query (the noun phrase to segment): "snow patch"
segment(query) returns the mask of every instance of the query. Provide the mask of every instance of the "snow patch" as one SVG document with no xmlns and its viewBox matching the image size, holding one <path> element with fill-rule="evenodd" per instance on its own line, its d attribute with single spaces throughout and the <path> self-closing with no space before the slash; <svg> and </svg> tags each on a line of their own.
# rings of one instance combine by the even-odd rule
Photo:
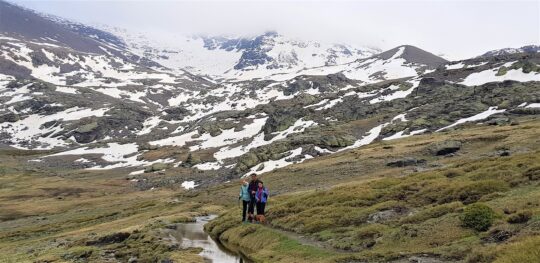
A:
<svg viewBox="0 0 540 263">
<path fill-rule="evenodd" d="M 184 188 L 188 190 L 191 189 L 193 189 L 199 185 L 196 185 L 194 181 L 185 181 L 180 185 Z"/>
<path fill-rule="evenodd" d="M 471 86 L 483 85 L 483 84 L 491 82 L 500 82 L 508 80 L 512 80 L 521 82 L 534 81 L 540 81 L 540 73 L 533 71 L 529 73 L 523 73 L 522 69 L 516 69 L 508 70 L 505 75 L 498 76 L 496 75 L 500 67 L 498 68 L 485 70 L 480 72 L 473 73 L 467 76 L 460 84 Z"/>
<path fill-rule="evenodd" d="M 270 160 L 259 164 L 251 168 L 249 172 L 245 173 L 243 177 L 245 177 L 249 175 L 254 173 L 257 174 L 261 174 L 280 168 L 293 164 L 293 162 L 287 161 L 288 159 L 299 156 L 302 152 L 302 148 L 300 146 L 299 148 L 289 151 L 289 155 L 281 159 L 277 160 Z M 300 163 L 308 159 L 314 158 L 313 157 L 309 155 L 305 155 L 304 158 L 297 162 L 295 163 Z"/>
<path fill-rule="evenodd" d="M 99 109 L 94 109 L 74 107 L 61 112 L 48 115 L 44 115 L 32 114 L 25 118 L 13 123 L 1 123 L 0 126 L 3 132 L 9 133 L 11 138 L 11 146 L 21 149 L 51 149 L 58 146 L 65 146 L 67 143 L 59 136 L 55 138 L 55 134 L 63 130 L 62 124 L 51 125 L 47 127 L 43 127 L 43 124 L 55 121 L 69 121 L 78 120 L 82 118 L 94 116 L 101 117 L 110 109 L 105 108 Z M 38 145 L 34 147 L 31 143 L 37 143 Z M 42 137 L 43 134 L 49 134 L 48 136 Z"/>
<path fill-rule="evenodd" d="M 496 106 L 494 107 L 490 107 L 485 111 L 467 118 L 463 118 L 448 126 L 438 129 L 436 132 L 442 131 L 449 128 L 453 127 L 466 122 L 472 122 L 485 119 L 494 114 L 501 113 L 505 111 L 505 109 L 499 110 L 498 111 Z"/>
<path fill-rule="evenodd" d="M 56 86 L 55 90 L 58 92 L 60 92 L 72 94 L 78 94 L 79 92 L 78 93 L 77 89 L 69 87 L 61 86 Z"/>
<path fill-rule="evenodd" d="M 460 62 L 456 64 L 446 65 L 446 69 L 449 70 L 460 69 L 464 67 L 465 67 L 465 63 L 464 65 L 463 62 Z"/>
</svg>

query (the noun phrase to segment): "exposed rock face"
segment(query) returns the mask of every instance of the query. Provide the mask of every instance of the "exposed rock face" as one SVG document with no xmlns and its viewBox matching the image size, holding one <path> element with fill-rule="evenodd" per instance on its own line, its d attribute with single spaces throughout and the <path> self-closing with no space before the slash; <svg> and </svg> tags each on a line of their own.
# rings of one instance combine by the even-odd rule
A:
<svg viewBox="0 0 540 263">
<path fill-rule="evenodd" d="M 97 122 L 93 121 L 78 128 L 74 131 L 74 137 L 78 143 L 89 143 L 98 139 L 99 126 Z"/>
<path fill-rule="evenodd" d="M 165 169 L 169 166 L 167 164 L 163 163 L 155 163 L 150 166 L 146 167 L 145 171 L 146 173 L 160 171 Z"/>
<path fill-rule="evenodd" d="M 402 207 L 394 207 L 396 208 L 375 212 L 377 213 L 369 214 L 367 222 L 370 223 L 377 223 L 386 221 L 394 219 L 399 217 L 402 216 L 407 213 L 406 209 Z"/>
<path fill-rule="evenodd" d="M 10 112 L 11 113 L 3 114 L 5 115 L 0 115 L 0 123 L 8 122 L 12 123 L 18 121 L 20 119 L 18 115 Z"/>
<path fill-rule="evenodd" d="M 454 153 L 460 150 L 462 145 L 463 144 L 459 141 L 451 140 L 447 141 L 437 143 L 430 145 L 429 150 L 432 154 L 437 155 L 445 155 Z"/>
<path fill-rule="evenodd" d="M 505 229 L 494 229 L 490 231 L 486 237 L 482 238 L 482 242 L 483 241 L 487 243 L 500 243 L 505 241 L 512 237 L 515 234 L 510 231 Z"/>
<path fill-rule="evenodd" d="M 125 240 L 130 237 L 131 234 L 126 232 L 117 232 L 119 233 L 114 233 L 109 235 L 103 236 L 95 240 L 89 241 L 85 244 L 91 246 L 96 245 L 105 245 L 115 243 L 119 243 Z"/>
<path fill-rule="evenodd" d="M 426 160 L 424 159 L 418 159 L 411 157 L 407 157 L 405 158 L 396 160 L 388 162 L 386 165 L 390 167 L 401 167 L 418 165 L 422 165 L 426 163 Z"/>
<path fill-rule="evenodd" d="M 173 108 L 168 108 L 163 111 L 167 113 L 168 114 L 164 116 L 164 119 L 169 120 L 182 120 L 184 117 L 189 115 L 190 114 L 189 110 L 188 110 L 183 107 L 171 107 Z"/>
</svg>

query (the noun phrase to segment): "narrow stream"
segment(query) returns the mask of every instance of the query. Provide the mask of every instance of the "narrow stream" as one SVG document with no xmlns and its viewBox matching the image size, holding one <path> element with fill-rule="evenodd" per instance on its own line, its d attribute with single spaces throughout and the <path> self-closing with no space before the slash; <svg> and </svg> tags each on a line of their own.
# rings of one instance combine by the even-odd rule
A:
<svg viewBox="0 0 540 263">
<path fill-rule="evenodd" d="M 209 262 L 214 263 L 250 263 L 251 261 L 239 254 L 231 251 L 227 249 L 219 243 L 214 240 L 204 231 L 203 226 L 209 221 L 215 218 L 214 214 L 209 216 L 205 216 L 197 217 L 195 223 L 184 223 L 176 224 L 176 229 L 163 229 L 164 233 L 168 235 L 172 242 L 176 242 L 182 247 L 186 248 L 193 247 L 199 247 L 204 249 L 200 254 L 202 256 Z"/>
</svg>

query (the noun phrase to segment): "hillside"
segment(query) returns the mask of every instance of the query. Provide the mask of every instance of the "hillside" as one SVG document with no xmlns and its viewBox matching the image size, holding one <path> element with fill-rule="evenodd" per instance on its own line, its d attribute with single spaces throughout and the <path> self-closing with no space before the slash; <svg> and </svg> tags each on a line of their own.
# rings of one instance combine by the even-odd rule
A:
<svg viewBox="0 0 540 263">
<path fill-rule="evenodd" d="M 501 262 L 534 262 L 540 259 L 534 247 L 539 244 L 537 227 L 540 213 L 538 199 L 538 167 L 539 157 L 537 136 L 540 125 L 535 117 L 514 126 L 491 127 L 487 125 L 473 126 L 448 133 L 424 135 L 388 142 L 381 142 L 356 150 L 285 168 L 265 175 L 263 179 L 279 196 L 272 199 L 268 213 L 269 226 L 237 224 L 239 211 L 236 207 L 207 226 L 207 230 L 225 244 L 242 251 L 258 262 Z M 464 226 L 461 219 L 467 209 L 480 202 L 494 211 L 494 221 L 488 229 L 477 230 Z M 450 141 L 459 141 L 461 148 L 450 154 L 438 156 L 432 150 Z M 294 244 L 295 239 L 308 247 Z"/>
<path fill-rule="evenodd" d="M 267 173 L 261 177 L 271 189 L 272 198 L 268 208 L 269 226 L 239 224 L 239 211 L 235 202 L 238 189 L 237 181 L 200 190 L 184 190 L 180 187 L 139 191 L 134 187 L 136 183 L 126 179 L 125 175 L 103 171 L 40 169 L 20 165 L 49 152 L 1 151 L 2 177 L 0 237 L 0 262 L 40 262 L 125 260 L 136 255 L 140 262 L 153 262 L 158 259 L 173 259 L 179 262 L 202 262 L 198 250 L 175 247 L 160 235 L 162 229 L 167 229 L 174 222 L 184 222 L 197 215 L 208 213 L 225 213 L 207 226 L 207 230 L 231 249 L 238 249 L 257 262 L 315 262 L 386 261 L 399 262 L 421 258 L 435 262 L 453 262 L 464 259 L 470 262 L 533 262 L 539 258 L 534 254 L 539 216 L 537 168 L 539 120 L 534 117 L 518 117 L 512 125 L 468 125 L 455 131 L 421 135 L 390 141 L 382 141 L 360 148 L 311 160 Z M 464 208 L 478 202 L 485 203 L 497 214 L 489 230 L 478 231 L 462 226 L 460 220 Z M 459 151 L 446 155 L 437 155 L 437 149 L 449 141 L 460 141 Z M 116 233 L 130 233 L 131 238 L 96 242 Z M 152 249 L 145 249 L 146 244 L 152 244 Z"/>
</svg>

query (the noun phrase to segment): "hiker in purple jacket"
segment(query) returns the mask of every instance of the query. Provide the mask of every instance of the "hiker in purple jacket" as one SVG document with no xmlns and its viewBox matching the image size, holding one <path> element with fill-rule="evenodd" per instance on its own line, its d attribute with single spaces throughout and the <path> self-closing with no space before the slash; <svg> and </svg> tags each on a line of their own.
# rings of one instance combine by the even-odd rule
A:
<svg viewBox="0 0 540 263">
<path fill-rule="evenodd" d="M 258 188 L 255 195 L 256 201 L 256 205 L 257 215 L 263 215 L 264 217 L 265 211 L 265 206 L 267 202 L 267 200 L 269 196 L 268 189 L 264 186 L 262 181 L 259 181 L 258 186 Z"/>
</svg>

